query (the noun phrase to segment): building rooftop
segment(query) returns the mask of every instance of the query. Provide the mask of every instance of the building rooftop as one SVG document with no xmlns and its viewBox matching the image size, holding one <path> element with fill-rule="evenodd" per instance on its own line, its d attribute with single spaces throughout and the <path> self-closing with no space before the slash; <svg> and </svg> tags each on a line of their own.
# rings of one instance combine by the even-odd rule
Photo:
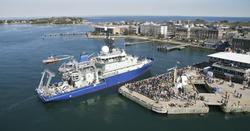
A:
<svg viewBox="0 0 250 131">
<path fill-rule="evenodd" d="M 226 60 L 234 61 L 243 63 L 250 64 L 250 55 L 242 54 L 227 52 L 220 52 L 216 53 L 208 55 L 208 57 L 212 57 Z"/>
<path fill-rule="evenodd" d="M 244 35 L 241 33 L 236 34 L 233 38 L 236 39 L 241 39 L 250 40 L 250 35 L 248 34 Z"/>
</svg>

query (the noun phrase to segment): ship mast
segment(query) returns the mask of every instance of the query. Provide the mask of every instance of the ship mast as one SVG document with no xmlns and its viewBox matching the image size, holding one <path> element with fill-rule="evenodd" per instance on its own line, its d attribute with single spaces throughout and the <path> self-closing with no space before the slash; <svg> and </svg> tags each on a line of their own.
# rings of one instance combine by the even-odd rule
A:
<svg viewBox="0 0 250 131">
<path fill-rule="evenodd" d="M 113 45 L 114 41 L 114 38 L 110 39 L 110 33 L 108 32 L 106 33 L 107 35 L 105 39 L 105 42 L 106 44 L 109 48 L 109 53 L 112 53 L 112 51 L 115 46 Z"/>
</svg>

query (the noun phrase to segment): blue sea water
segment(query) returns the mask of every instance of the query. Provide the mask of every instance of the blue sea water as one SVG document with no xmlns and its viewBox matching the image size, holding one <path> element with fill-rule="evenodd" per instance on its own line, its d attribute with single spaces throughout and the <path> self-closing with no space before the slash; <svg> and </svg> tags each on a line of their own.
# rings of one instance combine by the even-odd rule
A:
<svg viewBox="0 0 250 131">
<path fill-rule="evenodd" d="M 248 130 L 248 121 L 250 121 L 250 115 L 245 115 L 241 113 L 234 115 L 226 114 L 221 111 L 219 107 L 214 106 L 210 107 L 210 113 L 201 118 L 198 114 L 191 115 L 175 115 L 157 114 L 125 98 L 118 94 L 117 90 L 122 84 L 99 91 L 72 99 L 58 102 L 44 103 L 38 98 L 35 92 L 35 87 L 39 84 L 41 77 L 41 73 L 46 67 L 55 72 L 57 72 L 58 67 L 65 61 L 60 61 L 53 64 L 45 65 L 41 62 L 52 54 L 57 55 L 65 54 L 74 55 L 77 60 L 81 52 L 93 53 L 98 53 L 98 45 L 104 45 L 104 39 L 62 39 L 66 37 L 85 37 L 83 36 L 44 36 L 44 34 L 81 32 L 92 31 L 94 27 L 80 26 L 61 26 L 39 25 L 0 25 L 0 96 L 0 131 L 33 130 L 84 130 L 89 131 L 98 130 L 147 130 L 202 130 L 206 131 L 215 130 Z M 156 61 L 153 65 L 150 71 L 129 82 L 131 82 L 143 79 L 167 72 L 167 69 L 175 65 L 177 59 L 180 63 L 179 68 L 185 67 L 194 63 L 208 60 L 207 55 L 215 51 L 189 47 L 181 51 L 159 52 L 155 48 L 160 45 L 171 47 L 175 45 L 154 42 L 152 50 Z M 126 53 L 131 54 L 149 56 L 151 55 L 151 47 L 152 43 L 146 43 L 133 46 L 125 47 Z M 124 48 L 124 42 L 136 42 L 141 40 L 131 39 L 115 39 L 115 47 Z M 57 75 L 52 81 L 56 81 L 61 78 Z"/>
<path fill-rule="evenodd" d="M 79 16 L 82 18 L 88 18 L 86 19 L 90 22 L 96 23 L 101 22 L 114 22 L 119 21 L 117 22 L 124 21 L 133 21 L 131 20 L 138 21 L 142 21 L 140 22 L 147 21 L 153 21 L 161 22 L 173 20 L 172 21 L 178 20 L 182 20 L 187 21 L 185 20 L 194 21 L 197 19 L 200 19 L 209 22 L 213 22 L 223 20 L 228 20 L 229 22 L 233 22 L 242 21 L 246 22 L 250 21 L 250 17 L 219 17 L 201 16 Z M 31 17 L 33 18 L 0 18 L 0 20 L 27 20 L 36 19 L 36 17 Z M 46 18 L 51 18 L 49 17 L 48 17 Z M 37 18 L 39 18 L 38 16 Z"/>
</svg>

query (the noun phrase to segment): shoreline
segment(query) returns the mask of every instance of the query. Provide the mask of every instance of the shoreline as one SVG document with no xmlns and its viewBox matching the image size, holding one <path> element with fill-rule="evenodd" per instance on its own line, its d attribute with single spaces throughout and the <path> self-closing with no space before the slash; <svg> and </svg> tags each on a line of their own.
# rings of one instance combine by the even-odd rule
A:
<svg viewBox="0 0 250 131">
<path fill-rule="evenodd" d="M 207 47 L 196 45 L 194 45 L 190 43 L 179 42 L 167 40 L 151 39 L 148 37 L 134 36 L 128 35 L 126 36 L 112 36 L 110 37 L 117 38 L 128 38 L 135 39 L 148 40 L 152 42 L 152 41 L 154 42 L 167 43 L 179 45 L 187 45 L 193 47 L 207 49 L 211 50 L 215 50 L 215 48 Z M 106 37 L 104 36 L 95 36 L 91 35 L 87 37 L 90 39 L 103 39 Z"/>
</svg>

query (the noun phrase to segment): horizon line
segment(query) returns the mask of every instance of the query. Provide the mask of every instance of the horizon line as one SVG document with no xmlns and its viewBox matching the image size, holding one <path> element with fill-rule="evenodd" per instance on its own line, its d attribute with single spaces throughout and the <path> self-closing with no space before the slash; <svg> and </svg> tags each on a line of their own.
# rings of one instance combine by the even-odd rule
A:
<svg viewBox="0 0 250 131">
<path fill-rule="evenodd" d="M 78 15 L 69 15 L 71 16 L 65 15 L 59 15 L 57 16 L 32 16 L 18 17 L 20 16 L 16 17 L 1 17 L 0 15 L 0 19 L 7 19 L 22 18 L 45 18 L 60 17 L 122 17 L 120 16 L 124 17 L 133 16 L 131 17 L 138 16 L 136 17 L 140 16 L 139 17 L 141 16 L 146 17 L 144 16 L 152 17 L 156 17 L 158 16 L 165 17 L 163 16 L 168 17 L 220 17 L 231 18 L 229 17 L 234 18 L 250 18 L 250 17 L 234 16 L 193 16 L 189 15 L 191 16 L 179 15 L 80 15 L 82 16 Z"/>
</svg>

